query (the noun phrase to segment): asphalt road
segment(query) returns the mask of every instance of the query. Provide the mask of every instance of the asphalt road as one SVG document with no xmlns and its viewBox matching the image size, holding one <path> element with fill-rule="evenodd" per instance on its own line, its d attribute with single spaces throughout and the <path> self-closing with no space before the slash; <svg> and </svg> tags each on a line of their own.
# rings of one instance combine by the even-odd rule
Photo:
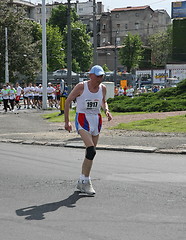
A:
<svg viewBox="0 0 186 240">
<path fill-rule="evenodd" d="M 15 144 L 0 143 L 0 235 L 2 240 L 59 240 L 63 239 L 68 240 L 173 240 L 185 240 L 186 232 L 186 160 L 184 155 L 151 154 L 104 151 L 97 151 L 92 173 L 93 184 L 97 193 L 95 197 L 90 197 L 74 192 L 77 178 L 78 178 L 84 153 L 84 149 L 75 149 Z"/>
</svg>

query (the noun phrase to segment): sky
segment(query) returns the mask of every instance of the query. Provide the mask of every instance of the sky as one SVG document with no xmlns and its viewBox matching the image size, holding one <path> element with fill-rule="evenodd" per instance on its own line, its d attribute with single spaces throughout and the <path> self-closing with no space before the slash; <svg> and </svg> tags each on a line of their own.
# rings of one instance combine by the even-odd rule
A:
<svg viewBox="0 0 186 240">
<path fill-rule="evenodd" d="M 160 9 L 164 9 L 169 13 L 167 14 L 171 15 L 171 2 L 176 2 L 177 0 L 98 0 L 95 2 L 101 1 L 103 1 L 102 2 L 104 6 L 104 10 L 107 11 L 108 9 L 111 10 L 115 8 L 120 8 L 130 6 L 134 7 L 135 6 L 141 6 L 148 5 L 154 10 Z M 68 1 L 66 0 L 45 0 L 46 3 L 51 3 L 55 1 L 58 2 L 66 3 Z M 36 4 L 38 3 L 42 3 L 42 0 L 26 0 Z M 79 0 L 79 2 L 86 2 L 89 0 Z M 71 2 L 76 2 L 75 0 L 71 0 Z M 182 0 L 179 0 L 180 1 Z"/>
</svg>

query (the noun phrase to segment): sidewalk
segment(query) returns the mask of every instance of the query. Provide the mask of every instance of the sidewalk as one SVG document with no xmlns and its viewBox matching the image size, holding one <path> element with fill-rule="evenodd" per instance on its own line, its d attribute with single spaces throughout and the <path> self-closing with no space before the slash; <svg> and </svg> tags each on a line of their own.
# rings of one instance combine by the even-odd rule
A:
<svg viewBox="0 0 186 240">
<path fill-rule="evenodd" d="M 42 118 L 42 114 L 49 113 L 50 109 L 46 111 L 34 109 L 21 109 L 21 110 L 4 114 L 1 105 L 0 110 L 0 120 L 1 124 L 0 139 L 1 142 L 5 142 L 25 144 L 32 144 L 52 146 L 57 146 L 79 148 L 85 148 L 79 136 L 76 132 L 74 127 L 72 132 L 68 133 L 64 128 L 64 123 L 51 123 Z M 186 154 L 186 134 L 160 133 L 153 133 L 136 131 L 114 130 L 109 129 L 109 125 L 104 117 L 103 122 L 103 128 L 100 135 L 99 143 L 97 149 L 113 150 L 118 151 L 144 152 L 161 153 L 173 153 Z M 112 126 L 117 123 L 116 119 L 112 119 Z M 58 112 L 58 110 L 51 110 L 51 112 Z"/>
</svg>

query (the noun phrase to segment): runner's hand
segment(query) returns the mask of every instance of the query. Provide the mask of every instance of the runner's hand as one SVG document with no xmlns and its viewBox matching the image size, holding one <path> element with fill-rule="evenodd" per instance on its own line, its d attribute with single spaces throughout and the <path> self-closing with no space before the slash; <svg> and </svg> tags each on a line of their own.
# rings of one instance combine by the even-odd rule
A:
<svg viewBox="0 0 186 240">
<path fill-rule="evenodd" d="M 110 112 L 109 111 L 105 111 L 107 112 L 105 113 L 108 119 L 108 121 L 112 120 L 112 116 Z"/>
<path fill-rule="evenodd" d="M 65 123 L 65 130 L 69 131 L 68 132 L 72 131 L 72 126 L 70 122 L 66 122 L 68 123 Z"/>
</svg>

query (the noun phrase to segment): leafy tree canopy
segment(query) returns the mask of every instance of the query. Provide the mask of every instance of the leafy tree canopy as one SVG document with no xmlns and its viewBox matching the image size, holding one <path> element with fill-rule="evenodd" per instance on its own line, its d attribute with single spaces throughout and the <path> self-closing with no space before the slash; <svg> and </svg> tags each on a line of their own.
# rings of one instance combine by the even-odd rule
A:
<svg viewBox="0 0 186 240">
<path fill-rule="evenodd" d="M 90 41 L 90 35 L 86 33 L 86 26 L 82 22 L 78 21 L 78 16 L 73 8 L 71 11 L 71 28 L 72 50 L 72 67 L 73 71 L 78 72 L 83 72 L 88 70 L 91 64 L 92 60 L 93 51 L 92 49 L 92 45 Z M 61 5 L 52 10 L 52 14 L 50 19 L 49 20 L 49 25 L 54 26 L 58 26 L 63 37 L 63 43 L 61 47 L 63 48 L 66 55 L 66 61 L 65 66 L 67 66 L 67 13 L 67 6 L 63 5 Z"/>
<path fill-rule="evenodd" d="M 150 36 L 148 41 L 152 51 L 152 61 L 153 65 L 157 67 L 165 65 L 168 59 L 171 55 L 172 43 L 172 27 L 169 27 L 166 32 L 161 32 L 154 34 Z"/>
<path fill-rule="evenodd" d="M 120 49 L 119 54 L 120 63 L 127 67 L 127 72 L 131 72 L 131 70 L 138 67 L 140 62 L 142 59 L 142 55 L 143 51 L 142 46 L 142 42 L 139 36 L 140 35 L 133 35 L 130 33 L 127 34 L 129 35 L 125 38 L 123 43 L 124 47 Z"/>
<path fill-rule="evenodd" d="M 49 25 L 48 27 L 47 25 L 47 57 L 48 71 L 53 71 L 64 67 L 65 65 L 65 60 L 64 62 L 65 54 L 61 46 L 62 46 L 63 39 L 58 27 L 53 27 Z"/>
<path fill-rule="evenodd" d="M 40 58 L 39 45 L 41 44 L 40 40 L 32 36 L 33 24 L 30 20 L 26 20 L 25 15 L 24 8 L 19 9 L 12 6 L 10 7 L 7 0 L 0 0 L 0 50 L 1 55 L 0 68 L 0 77 L 1 81 L 4 81 L 5 64 L 5 28 L 7 28 L 8 34 L 8 40 L 9 74 L 11 83 L 17 80 L 20 75 L 26 75 L 30 80 L 34 78 L 35 73 L 40 70 Z"/>
<path fill-rule="evenodd" d="M 53 8 L 52 11 L 51 16 L 48 22 L 48 24 L 54 26 L 58 26 L 62 34 L 67 24 L 67 6 L 62 4 L 57 7 L 58 8 Z M 71 22 L 75 22 L 78 21 L 78 16 L 75 11 L 75 9 L 72 9 L 71 12 Z"/>
<path fill-rule="evenodd" d="M 89 34 L 86 33 L 86 25 L 81 23 L 82 22 L 78 21 L 71 24 L 71 26 L 72 32 L 71 30 L 72 36 L 72 69 L 76 72 L 84 71 L 82 72 L 84 72 L 88 70 L 91 64 L 92 60 L 92 45 L 90 41 L 90 37 Z M 64 30 L 64 48 L 67 49 L 67 26 Z"/>
</svg>

